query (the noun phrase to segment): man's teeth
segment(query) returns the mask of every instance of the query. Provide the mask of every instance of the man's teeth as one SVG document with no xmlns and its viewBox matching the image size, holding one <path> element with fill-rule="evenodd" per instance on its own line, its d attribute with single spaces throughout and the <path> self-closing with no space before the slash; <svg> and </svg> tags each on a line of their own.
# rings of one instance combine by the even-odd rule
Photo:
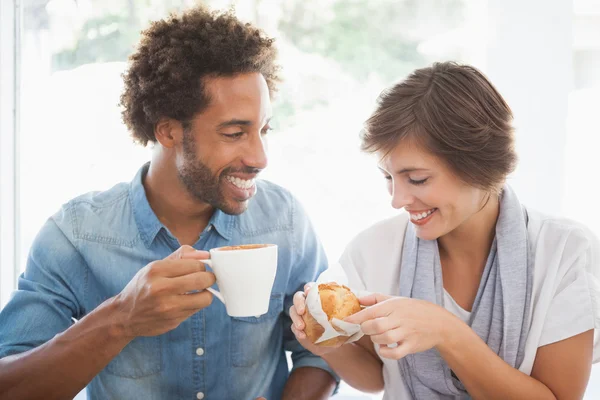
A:
<svg viewBox="0 0 600 400">
<path fill-rule="evenodd" d="M 420 220 L 428 216 L 436 210 L 437 209 L 432 209 L 425 212 L 414 214 L 415 213 L 411 213 L 411 219 L 416 220 Z"/>
<path fill-rule="evenodd" d="M 237 187 L 241 189 L 247 189 L 251 188 L 254 184 L 254 180 L 253 179 L 249 180 L 244 180 L 236 177 L 228 176 L 227 175 L 226 179 Z"/>
</svg>

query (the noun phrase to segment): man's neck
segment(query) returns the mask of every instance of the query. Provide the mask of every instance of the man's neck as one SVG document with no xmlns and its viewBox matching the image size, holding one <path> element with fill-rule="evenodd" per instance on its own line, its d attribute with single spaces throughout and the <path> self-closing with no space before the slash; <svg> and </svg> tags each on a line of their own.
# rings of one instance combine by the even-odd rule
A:
<svg viewBox="0 0 600 400">
<path fill-rule="evenodd" d="M 177 172 L 161 165 L 160 161 L 156 162 L 153 160 L 146 175 L 143 179 L 143 184 L 149 204 L 159 220 L 178 240 L 181 245 L 193 245 L 198 239 L 200 234 L 208 224 L 215 210 L 212 206 L 200 203 L 192 197 L 181 183 L 177 176 Z"/>
</svg>

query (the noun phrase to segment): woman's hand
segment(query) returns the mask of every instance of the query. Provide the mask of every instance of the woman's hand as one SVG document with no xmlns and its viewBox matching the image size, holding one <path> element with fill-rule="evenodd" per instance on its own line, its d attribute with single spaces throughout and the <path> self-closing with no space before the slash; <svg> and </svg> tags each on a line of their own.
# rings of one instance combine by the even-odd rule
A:
<svg viewBox="0 0 600 400">
<path fill-rule="evenodd" d="M 299 343 L 306 349 L 318 356 L 322 356 L 335 350 L 341 346 L 341 344 L 337 346 L 319 346 L 312 343 L 307 337 L 304 331 L 305 327 L 304 321 L 302 317 L 306 311 L 306 296 L 310 288 L 310 284 L 306 284 L 303 292 L 296 292 L 293 298 L 293 304 L 290 308 L 289 313 L 292 320 L 292 324 L 291 329 Z"/>
<path fill-rule="evenodd" d="M 452 314 L 438 305 L 422 300 L 400 297 L 388 296 L 380 294 L 373 294 L 359 299 L 360 303 L 368 308 L 344 319 L 347 322 L 360 324 L 364 334 L 369 335 L 374 343 L 380 346 L 379 352 L 382 357 L 393 359 L 401 359 L 407 355 L 425 351 L 440 345 L 445 341 L 449 331 L 462 322 Z"/>
</svg>

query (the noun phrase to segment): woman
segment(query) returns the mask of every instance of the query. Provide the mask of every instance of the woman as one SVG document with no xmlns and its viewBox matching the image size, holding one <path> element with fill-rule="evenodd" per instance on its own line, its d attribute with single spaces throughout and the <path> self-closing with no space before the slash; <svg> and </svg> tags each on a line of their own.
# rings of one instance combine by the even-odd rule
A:
<svg viewBox="0 0 600 400">
<path fill-rule="evenodd" d="M 597 240 L 583 227 L 569 220 L 546 216 L 521 205 L 515 192 L 504 182 L 516 165 L 511 110 L 486 77 L 473 67 L 439 62 L 416 72 L 381 95 L 375 113 L 368 119 L 362 138 L 363 150 L 378 155 L 380 169 L 386 179 L 393 207 L 408 212 L 377 224 L 355 237 L 340 260 L 354 289 L 378 293 L 359 299 L 366 309 L 348 318 L 347 322 L 360 323 L 365 336 L 357 342 L 333 349 L 318 347 L 308 342 L 303 331 L 304 293 L 297 293 L 290 311 L 295 325 L 291 328 L 300 342 L 314 353 L 322 356 L 346 382 L 362 391 L 385 391 L 385 399 L 582 399 L 595 355 L 594 329 L 600 320 L 600 290 L 595 275 L 600 263 Z"/>
</svg>

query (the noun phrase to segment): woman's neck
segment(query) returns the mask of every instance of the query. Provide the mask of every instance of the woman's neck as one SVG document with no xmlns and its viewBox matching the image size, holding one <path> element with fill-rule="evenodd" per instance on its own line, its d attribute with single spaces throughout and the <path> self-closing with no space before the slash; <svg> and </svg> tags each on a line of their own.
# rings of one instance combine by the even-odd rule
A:
<svg viewBox="0 0 600 400">
<path fill-rule="evenodd" d="M 495 236 L 496 223 L 499 213 L 499 198 L 493 194 L 483 208 L 454 230 L 438 239 L 438 244 L 441 258 L 449 260 L 454 264 L 477 266 L 485 265 L 490 250 Z"/>
<path fill-rule="evenodd" d="M 463 309 L 470 311 L 474 303 L 492 244 L 494 239 L 496 222 L 499 214 L 499 202 L 497 197 L 493 196 L 480 211 L 473 215 L 458 228 L 438 239 L 439 254 L 442 270 L 443 286 Z"/>
</svg>

